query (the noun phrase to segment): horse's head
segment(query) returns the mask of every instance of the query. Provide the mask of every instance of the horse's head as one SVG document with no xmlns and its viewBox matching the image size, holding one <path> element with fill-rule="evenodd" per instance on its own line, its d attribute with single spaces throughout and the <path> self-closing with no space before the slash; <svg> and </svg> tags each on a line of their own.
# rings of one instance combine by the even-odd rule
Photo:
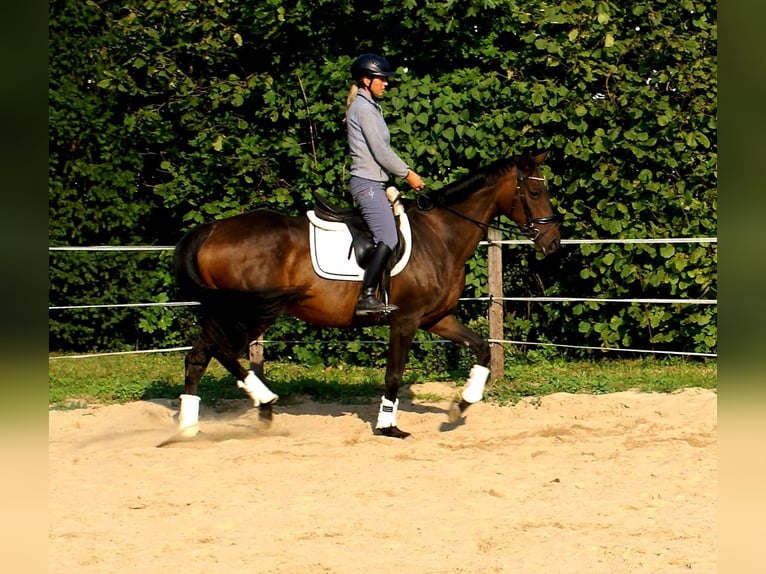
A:
<svg viewBox="0 0 766 574">
<path fill-rule="evenodd" d="M 533 157 L 528 151 L 518 159 L 515 169 L 515 182 L 509 182 L 508 188 L 515 188 L 515 192 L 503 194 L 503 199 L 500 203 L 500 210 L 519 225 L 523 231 L 534 243 L 536 250 L 546 255 L 554 252 L 560 247 L 560 235 L 558 227 L 558 217 L 554 212 L 548 193 L 545 177 L 539 172 L 539 167 L 546 157 L 548 152 L 543 152 Z"/>
</svg>

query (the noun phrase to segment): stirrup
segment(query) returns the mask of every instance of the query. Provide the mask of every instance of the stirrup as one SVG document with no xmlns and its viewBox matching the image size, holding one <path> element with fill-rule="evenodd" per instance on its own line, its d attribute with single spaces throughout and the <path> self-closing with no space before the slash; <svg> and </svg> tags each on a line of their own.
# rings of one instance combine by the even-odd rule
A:
<svg viewBox="0 0 766 574">
<path fill-rule="evenodd" d="M 369 297 L 358 300 L 355 312 L 356 315 L 364 315 L 380 313 L 388 314 L 398 309 L 399 308 L 395 305 L 383 303 L 374 297 Z"/>
</svg>

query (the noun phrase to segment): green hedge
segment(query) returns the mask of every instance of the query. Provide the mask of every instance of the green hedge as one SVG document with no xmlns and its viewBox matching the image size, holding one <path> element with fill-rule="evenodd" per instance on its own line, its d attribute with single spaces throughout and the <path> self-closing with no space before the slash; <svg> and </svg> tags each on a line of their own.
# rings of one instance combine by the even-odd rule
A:
<svg viewBox="0 0 766 574">
<path fill-rule="evenodd" d="M 701 237 L 716 236 L 717 8 L 713 1 L 565 2 L 550 6 L 534 2 L 461 1 L 355 3 L 341 0 L 185 1 L 68 2 L 50 1 L 50 245 L 172 245 L 192 225 L 265 205 L 296 214 L 309 207 L 312 190 L 345 201 L 348 164 L 343 113 L 352 57 L 367 50 L 385 54 L 398 71 L 383 101 L 395 148 L 426 180 L 435 189 L 498 157 L 532 148 L 552 150 L 545 167 L 552 196 L 563 216 L 562 237 L 575 239 Z M 716 244 L 569 245 L 544 261 L 524 247 L 506 247 L 506 294 L 625 298 L 717 298 Z M 582 345 L 715 352 L 717 306 L 571 303 L 507 303 L 507 337 Z M 179 300 L 170 277 L 169 255 L 53 252 L 50 257 L 50 305 Z M 57 351 L 115 350 L 190 343 L 195 326 L 187 308 L 51 311 L 50 348 Z M 372 360 L 381 352 L 362 344 L 337 346 L 329 359 L 323 342 L 301 347 L 285 344 L 272 352 L 305 360 Z M 370 338 L 375 332 L 320 333 L 289 319 L 268 331 L 270 340 Z M 465 297 L 486 296 L 485 256 L 481 248 L 470 262 Z M 485 330 L 486 304 L 468 302 L 457 311 L 463 320 Z M 423 361 L 443 346 L 424 345 Z"/>
</svg>

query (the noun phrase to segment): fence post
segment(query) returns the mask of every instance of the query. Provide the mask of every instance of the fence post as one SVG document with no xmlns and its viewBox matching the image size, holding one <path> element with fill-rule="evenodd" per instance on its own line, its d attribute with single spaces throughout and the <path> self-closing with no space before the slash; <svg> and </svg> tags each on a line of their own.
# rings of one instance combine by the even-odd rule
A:
<svg viewBox="0 0 766 574">
<path fill-rule="evenodd" d="M 503 300 L 502 253 L 502 246 L 499 242 L 502 238 L 501 230 L 490 228 L 488 232 L 488 285 L 490 301 L 489 310 L 489 338 L 493 340 L 502 341 L 503 337 L 504 305 Z M 490 379 L 494 380 L 502 377 L 504 373 L 504 366 L 503 347 L 501 343 L 490 343 Z"/>
<path fill-rule="evenodd" d="M 251 342 L 249 346 L 249 357 L 250 367 L 259 378 L 263 378 L 264 353 L 263 344 L 263 335 L 260 335 L 257 340 Z"/>
</svg>

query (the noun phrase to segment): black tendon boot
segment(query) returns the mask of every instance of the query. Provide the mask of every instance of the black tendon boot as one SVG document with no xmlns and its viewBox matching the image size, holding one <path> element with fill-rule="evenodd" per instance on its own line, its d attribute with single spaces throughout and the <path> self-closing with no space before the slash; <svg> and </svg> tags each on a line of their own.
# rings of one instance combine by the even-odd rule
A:
<svg viewBox="0 0 766 574">
<path fill-rule="evenodd" d="M 356 315 L 364 315 L 376 313 L 389 313 L 399 308 L 394 305 L 388 305 L 380 301 L 375 295 L 376 288 L 381 281 L 381 277 L 391 255 L 392 251 L 385 243 L 379 242 L 370 256 L 363 278 L 360 293 L 355 312 Z"/>
</svg>

